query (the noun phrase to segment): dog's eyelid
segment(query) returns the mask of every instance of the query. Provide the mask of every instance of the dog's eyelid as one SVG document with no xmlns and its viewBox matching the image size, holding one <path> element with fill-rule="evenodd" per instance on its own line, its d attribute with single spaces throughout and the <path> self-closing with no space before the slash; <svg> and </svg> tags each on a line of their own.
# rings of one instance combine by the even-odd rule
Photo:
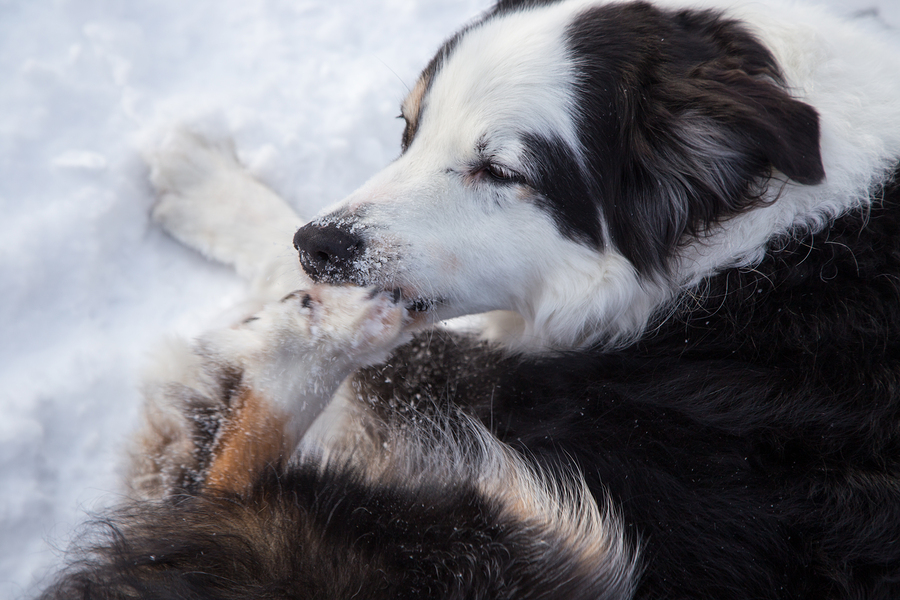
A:
<svg viewBox="0 0 900 600">
<path fill-rule="evenodd" d="M 503 164 L 491 161 L 486 164 L 485 169 L 494 178 L 502 180 L 511 180 L 519 175 L 516 172 Z"/>
<path fill-rule="evenodd" d="M 493 159 L 487 159 L 480 163 L 473 171 L 482 174 L 494 182 L 501 184 L 518 184 L 527 185 L 528 181 L 522 173 L 513 168 Z"/>
<path fill-rule="evenodd" d="M 478 158 L 472 172 L 485 174 L 495 181 L 501 183 L 508 183 L 529 184 L 521 169 L 510 166 L 509 161 L 499 157 L 506 154 L 509 159 L 510 151 L 502 153 L 490 148 L 490 144 L 486 135 L 482 135 L 477 141 L 475 147 Z"/>
</svg>

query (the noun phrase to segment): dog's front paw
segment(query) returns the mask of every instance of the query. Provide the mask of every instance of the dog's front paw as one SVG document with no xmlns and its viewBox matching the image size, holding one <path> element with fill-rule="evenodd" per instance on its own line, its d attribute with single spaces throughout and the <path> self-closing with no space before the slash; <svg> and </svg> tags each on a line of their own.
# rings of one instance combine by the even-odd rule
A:
<svg viewBox="0 0 900 600">
<path fill-rule="evenodd" d="M 356 368 L 376 362 L 405 339 L 404 328 L 409 318 L 398 296 L 384 292 L 352 286 L 314 286 L 308 289 L 292 292 L 275 305 L 271 306 L 247 323 L 248 328 L 264 331 L 275 342 L 269 345 L 270 349 L 289 354 L 305 354 L 308 360 L 323 362 L 322 369 L 327 370 L 324 363 Z"/>
<path fill-rule="evenodd" d="M 389 293 L 351 286 L 313 286 L 308 289 L 291 292 L 280 301 L 272 303 L 237 327 L 210 332 L 198 341 L 199 352 L 218 363 L 231 365 L 242 374 L 242 382 L 279 405 L 286 407 L 316 398 L 315 405 L 326 402 L 345 378 L 359 368 L 375 364 L 386 359 L 391 351 L 410 337 L 406 330 L 410 319 L 398 296 Z"/>
<path fill-rule="evenodd" d="M 237 328 L 221 332 L 203 342 L 200 353 L 232 366 L 231 372 L 241 374 L 234 399 L 228 401 L 229 417 L 217 439 L 206 482 L 210 486 L 239 492 L 248 488 L 263 465 L 275 463 L 288 455 L 328 404 L 343 380 L 357 368 L 383 360 L 404 338 L 405 310 L 394 295 L 359 288 L 318 286 L 289 294 L 279 302 L 272 304 Z"/>
</svg>

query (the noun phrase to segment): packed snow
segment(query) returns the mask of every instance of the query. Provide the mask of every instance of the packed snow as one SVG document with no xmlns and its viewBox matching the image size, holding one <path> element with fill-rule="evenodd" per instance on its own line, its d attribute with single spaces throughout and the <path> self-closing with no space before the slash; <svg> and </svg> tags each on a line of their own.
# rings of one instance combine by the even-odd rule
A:
<svg viewBox="0 0 900 600">
<path fill-rule="evenodd" d="M 0 203 L 5 217 L 0 221 L 0 571 L 0 598 L 27 597 L 48 578 L 80 521 L 121 498 L 116 479 L 124 442 L 136 422 L 141 368 L 152 348 L 168 335 L 194 336 L 242 301 L 245 287 L 232 272 L 179 245 L 147 219 L 153 199 L 141 153 L 158 142 L 162 133 L 179 122 L 214 138 L 234 138 L 239 157 L 251 171 L 308 217 L 347 194 L 397 155 L 402 125 L 396 118 L 401 100 L 432 53 L 449 34 L 488 7 L 491 0 L 83 0 L 0 0 Z M 831 0 L 843 14 L 880 8 L 881 23 L 867 17 L 873 29 L 900 24 L 900 4 L 893 0 Z"/>
</svg>

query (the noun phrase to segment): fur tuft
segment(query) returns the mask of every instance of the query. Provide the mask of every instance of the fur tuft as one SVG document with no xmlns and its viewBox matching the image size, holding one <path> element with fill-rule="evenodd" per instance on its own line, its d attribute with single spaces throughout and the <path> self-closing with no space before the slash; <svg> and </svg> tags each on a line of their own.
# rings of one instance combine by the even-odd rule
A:
<svg viewBox="0 0 900 600">
<path fill-rule="evenodd" d="M 240 495 L 211 490 L 129 505 L 95 526 L 98 539 L 82 550 L 82 556 L 42 598 L 46 600 L 77 597 L 97 599 L 176 598 L 218 599 L 259 598 L 352 598 L 363 589 L 367 598 L 446 598 L 551 599 L 560 597 L 609 600 L 630 597 L 637 564 L 614 510 L 600 511 L 578 476 L 542 474 L 502 447 L 480 424 L 464 417 L 434 424 L 419 417 L 415 429 L 393 428 L 385 470 L 360 472 L 339 460 L 321 464 L 313 458 L 297 458 L 291 467 L 275 467 L 260 476 L 250 491 Z"/>
</svg>

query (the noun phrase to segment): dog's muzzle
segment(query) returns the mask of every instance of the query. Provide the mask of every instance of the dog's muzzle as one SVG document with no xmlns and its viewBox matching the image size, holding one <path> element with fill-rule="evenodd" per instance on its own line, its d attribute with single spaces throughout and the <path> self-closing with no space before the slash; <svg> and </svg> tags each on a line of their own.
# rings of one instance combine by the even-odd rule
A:
<svg viewBox="0 0 900 600">
<path fill-rule="evenodd" d="M 319 225 L 314 223 L 309 223 L 298 230 L 293 239 L 293 243 L 298 252 L 301 265 L 308 275 L 316 282 L 329 283 L 352 283 L 364 285 L 360 278 L 358 263 L 364 249 L 364 242 L 360 237 L 334 224 Z"/>
</svg>

